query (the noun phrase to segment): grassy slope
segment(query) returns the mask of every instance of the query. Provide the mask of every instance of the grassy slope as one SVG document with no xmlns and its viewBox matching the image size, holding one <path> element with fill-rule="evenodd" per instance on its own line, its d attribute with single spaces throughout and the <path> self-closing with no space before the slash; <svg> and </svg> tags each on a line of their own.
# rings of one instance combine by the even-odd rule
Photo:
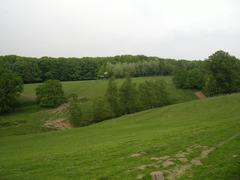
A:
<svg viewBox="0 0 240 180">
<path fill-rule="evenodd" d="M 57 117 L 50 113 L 46 110 L 38 108 L 36 104 L 21 107 L 14 113 L 9 114 L 0 116 L 0 137 L 4 136 L 22 134 L 35 133 L 39 132 L 46 131 L 42 126 L 46 120 L 54 120 L 63 117 Z M 77 94 L 81 97 L 86 97 L 90 99 L 99 96 L 103 96 L 106 90 L 108 82 L 107 80 L 92 80 L 90 81 L 81 81 L 63 82 L 63 87 L 66 95 L 73 93 Z M 196 98 L 193 91 L 189 90 L 180 90 L 175 88 L 171 80 L 171 77 L 155 76 L 157 77 L 149 77 L 133 78 L 133 81 L 137 83 L 137 84 L 146 81 L 144 80 L 164 79 L 168 84 L 169 92 L 171 96 L 172 102 L 182 102 L 191 100 Z M 21 96 L 22 101 L 28 101 L 28 103 L 35 99 L 35 90 L 38 84 L 28 84 L 24 86 L 24 91 L 22 97 Z M 91 102 L 84 104 L 82 111 L 84 112 L 84 117 L 89 118 L 91 115 Z M 116 79 L 119 86 L 125 79 Z"/>
<path fill-rule="evenodd" d="M 109 179 L 135 179 L 137 175 L 142 174 L 147 175 L 152 171 L 161 170 L 161 167 L 156 169 L 152 167 L 141 170 L 135 169 L 141 165 L 154 162 L 149 157 L 157 157 L 165 155 L 172 155 L 194 144 L 198 144 L 211 147 L 216 146 L 220 142 L 234 135 L 240 131 L 240 94 L 231 95 L 188 102 L 142 112 L 107 121 L 87 127 L 61 131 L 19 136 L 11 136 L 0 138 L 0 179 L 71 179 L 97 179 L 101 177 L 109 177 Z M 237 179 L 239 176 L 239 151 L 236 150 L 240 148 L 239 137 L 217 149 L 212 153 L 203 162 L 203 166 L 194 166 L 192 170 L 188 171 L 184 179 L 217 179 Z M 143 157 L 133 158 L 129 157 L 131 154 L 142 151 L 146 153 Z"/>
<path fill-rule="evenodd" d="M 92 99 L 99 96 L 103 96 L 106 90 L 108 82 L 108 80 L 91 80 L 87 81 L 76 81 L 62 82 L 63 88 L 67 96 L 68 95 L 72 93 L 75 93 L 79 95 L 79 97 L 86 97 Z M 147 80 L 153 80 L 162 79 L 166 81 L 168 83 L 169 91 L 171 95 L 172 99 L 178 102 L 182 102 L 187 100 L 191 100 L 195 98 L 193 91 L 189 90 L 185 90 L 177 89 L 173 85 L 171 77 L 167 76 L 156 76 L 152 77 L 143 77 L 133 78 L 133 82 L 137 84 L 141 83 Z M 28 84 L 24 86 L 24 91 L 22 95 L 21 99 L 26 100 L 33 100 L 35 97 L 35 91 L 36 87 L 40 84 Z M 117 79 L 116 81 L 119 86 L 123 83 L 124 79 Z"/>
</svg>

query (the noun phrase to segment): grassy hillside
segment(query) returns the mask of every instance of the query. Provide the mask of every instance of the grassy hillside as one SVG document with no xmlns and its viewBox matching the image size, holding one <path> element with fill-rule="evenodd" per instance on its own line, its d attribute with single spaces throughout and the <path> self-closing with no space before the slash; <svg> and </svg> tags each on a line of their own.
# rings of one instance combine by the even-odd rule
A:
<svg viewBox="0 0 240 180">
<path fill-rule="evenodd" d="M 40 108 L 34 103 L 35 97 L 35 89 L 40 84 L 28 84 L 24 86 L 24 91 L 20 99 L 25 102 L 27 101 L 29 105 L 22 106 L 16 110 L 16 112 L 0 116 L 0 137 L 4 136 L 22 134 L 35 133 L 50 130 L 43 127 L 44 122 L 48 120 L 54 120 L 66 118 L 66 113 L 54 113 L 50 110 Z M 85 97 L 91 100 L 98 96 L 103 96 L 106 90 L 108 82 L 107 80 L 92 80 L 90 81 L 80 81 L 66 82 L 62 82 L 65 93 L 68 95 L 72 93 L 75 93 L 79 95 L 79 97 Z M 170 94 L 171 100 L 174 103 L 185 102 L 196 98 L 193 91 L 189 90 L 182 90 L 176 89 L 172 82 L 171 77 L 161 76 L 157 76 L 155 77 L 149 77 L 133 78 L 133 81 L 138 84 L 147 80 L 164 79 L 168 84 L 168 90 Z M 92 104 L 90 100 L 89 102 L 84 104 L 82 108 L 84 118 L 88 119 L 92 114 Z M 117 79 L 116 82 L 118 83 L 119 87 L 124 80 L 124 79 Z"/>
<path fill-rule="evenodd" d="M 86 127 L 67 130 L 35 134 L 31 134 L 18 136 L 8 136 L 0 138 L 0 179 L 30 179 L 55 179 L 59 180 L 64 179 L 136 179 L 136 177 L 142 177 L 149 180 L 149 172 L 160 170 L 164 172 L 165 177 L 188 179 L 238 179 L 240 176 L 240 156 L 239 152 L 240 146 L 240 94 L 233 94 L 235 95 L 224 96 L 188 102 L 142 112 L 125 116 Z"/>
<path fill-rule="evenodd" d="M 107 88 L 108 82 L 108 80 L 90 80 L 86 81 L 74 81 L 62 82 L 63 88 L 67 96 L 68 95 L 72 93 L 78 94 L 79 97 L 84 97 L 92 99 L 99 96 L 103 96 L 104 95 Z M 145 77 L 133 78 L 133 82 L 137 84 L 141 83 L 147 80 L 154 80 L 161 79 L 165 80 L 168 84 L 169 92 L 170 93 L 173 100 L 179 102 L 183 102 L 187 100 L 191 100 L 195 98 L 193 91 L 189 90 L 186 90 L 176 89 L 174 85 L 173 86 L 172 78 L 169 76 L 155 76 L 153 77 Z M 21 98 L 23 100 L 34 100 L 35 98 L 35 91 L 36 87 L 40 84 L 36 83 L 34 84 L 28 84 L 24 85 L 24 91 Z M 120 87 L 121 83 L 122 84 L 125 79 L 116 79 L 116 81 Z"/>
</svg>

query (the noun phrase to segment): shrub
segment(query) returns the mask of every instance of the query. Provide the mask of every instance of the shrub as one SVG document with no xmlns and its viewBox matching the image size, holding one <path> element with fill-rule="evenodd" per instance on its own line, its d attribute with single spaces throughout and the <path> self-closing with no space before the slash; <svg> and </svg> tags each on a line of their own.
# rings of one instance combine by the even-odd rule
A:
<svg viewBox="0 0 240 180">
<path fill-rule="evenodd" d="M 42 84 L 37 87 L 36 91 L 37 101 L 40 105 L 40 106 L 45 107 L 56 107 L 60 105 L 64 102 L 65 102 L 64 92 L 61 85 L 60 81 L 56 80 L 49 80 L 47 81 L 46 81 Z"/>
<path fill-rule="evenodd" d="M 114 78 L 112 77 L 109 81 L 106 93 L 105 95 L 106 99 L 108 102 L 110 106 L 113 113 L 113 116 L 117 116 L 120 115 L 119 101 L 119 97 L 117 85 Z"/>
<path fill-rule="evenodd" d="M 113 117 L 113 112 L 112 114 L 111 108 L 107 100 L 105 99 L 107 98 L 100 97 L 98 98 L 96 98 L 93 102 L 93 122 L 99 122 L 103 120 L 109 119 L 109 118 Z"/>
<path fill-rule="evenodd" d="M 173 77 L 173 81 L 176 87 L 179 88 L 186 88 L 187 84 L 186 81 L 187 83 L 186 79 L 187 81 L 188 74 L 187 70 L 183 69 L 179 69 L 181 70 L 177 70 L 174 74 Z"/>
<path fill-rule="evenodd" d="M 16 98 L 19 96 L 23 89 L 23 86 L 22 79 L 14 73 L 8 70 L 0 68 L 0 113 L 2 113 L 10 111 L 14 108 L 17 102 Z"/>
<path fill-rule="evenodd" d="M 132 83 L 132 81 L 130 77 L 127 77 L 125 81 L 123 83 L 119 90 L 119 101 L 121 109 L 122 114 L 127 114 L 135 112 L 139 110 L 138 92 L 135 83 Z"/>
<path fill-rule="evenodd" d="M 87 124 L 84 120 L 83 122 L 82 115 L 81 106 L 76 100 L 72 100 L 70 103 L 68 110 L 70 115 L 70 123 L 75 127 L 87 125 Z"/>
<path fill-rule="evenodd" d="M 145 82 L 140 84 L 139 87 L 139 97 L 142 109 L 147 109 L 151 108 L 158 107 L 169 104 L 169 95 L 167 91 L 167 86 L 165 81 L 161 80 L 156 80 L 158 81 L 145 81 Z"/>
<path fill-rule="evenodd" d="M 222 51 L 218 51 L 209 57 L 207 61 L 209 74 L 209 78 L 205 88 L 206 93 L 211 94 L 209 95 L 220 94 L 238 92 L 240 91 L 240 61 L 235 57 L 230 55 L 226 52 Z M 210 84 L 213 83 L 215 84 Z"/>
<path fill-rule="evenodd" d="M 185 87 L 189 89 L 199 89 L 199 90 L 203 88 L 205 83 L 205 76 L 203 71 L 199 68 L 195 68 L 193 69 L 188 71 L 187 75 L 186 84 L 185 82 Z"/>
</svg>

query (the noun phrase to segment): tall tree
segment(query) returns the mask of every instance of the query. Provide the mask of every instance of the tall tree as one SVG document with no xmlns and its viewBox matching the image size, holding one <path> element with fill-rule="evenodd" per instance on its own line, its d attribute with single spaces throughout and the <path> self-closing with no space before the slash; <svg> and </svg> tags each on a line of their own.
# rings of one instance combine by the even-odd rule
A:
<svg viewBox="0 0 240 180">
<path fill-rule="evenodd" d="M 139 97 L 142 109 L 146 109 L 163 106 L 163 105 L 167 105 L 169 102 L 169 96 L 167 88 L 166 82 L 161 80 L 156 80 L 158 81 L 145 81 L 145 82 L 140 84 L 139 87 L 139 91 L 140 95 Z"/>
<path fill-rule="evenodd" d="M 62 84 L 57 80 L 49 80 L 45 82 L 37 87 L 36 92 L 37 100 L 40 105 L 40 106 L 45 107 L 56 107 L 60 105 L 65 101 L 64 92 L 62 88 Z"/>
<path fill-rule="evenodd" d="M 230 55 L 226 52 L 222 51 L 218 51 L 209 57 L 207 61 L 209 73 L 209 77 L 207 85 L 205 88 L 207 93 L 210 94 L 220 94 L 236 92 L 240 91 L 240 64 L 239 60 L 235 57 Z M 209 87 L 207 86 L 212 86 L 213 84 L 209 82 L 214 82 L 214 89 L 213 87 Z M 216 92 L 210 92 L 210 90 L 214 90 Z"/>
<path fill-rule="evenodd" d="M 119 97 L 117 83 L 115 81 L 114 77 L 113 77 L 109 80 L 107 90 L 105 96 L 110 106 L 114 116 L 116 116 L 120 115 L 119 102 Z"/>
<path fill-rule="evenodd" d="M 111 108 L 107 100 L 103 97 L 98 97 L 100 98 L 95 99 L 93 103 L 93 122 L 98 122 L 108 119 L 112 117 L 112 113 Z"/>
<path fill-rule="evenodd" d="M 70 121 L 72 125 L 76 127 L 81 126 L 87 125 L 86 120 L 85 122 L 82 118 L 82 112 L 80 103 L 77 101 L 78 100 L 74 98 L 74 99 L 70 101 L 70 105 L 69 105 L 68 109 L 70 116 Z"/>
<path fill-rule="evenodd" d="M 119 90 L 119 100 L 120 106 L 122 110 L 122 113 L 125 114 L 132 113 L 138 111 L 139 107 L 138 92 L 136 88 L 136 84 L 132 83 L 132 81 L 130 77 L 128 76 L 124 82 Z"/>
<path fill-rule="evenodd" d="M 2 113 L 10 111 L 15 107 L 17 101 L 17 97 L 19 96 L 23 89 L 23 86 L 22 79 L 14 73 L 9 70 L 0 68 L 0 113 Z"/>
</svg>

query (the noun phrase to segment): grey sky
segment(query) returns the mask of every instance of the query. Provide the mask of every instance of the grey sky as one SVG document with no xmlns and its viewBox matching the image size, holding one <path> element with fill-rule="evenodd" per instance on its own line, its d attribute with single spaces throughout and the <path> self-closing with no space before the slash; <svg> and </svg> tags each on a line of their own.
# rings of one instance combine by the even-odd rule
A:
<svg viewBox="0 0 240 180">
<path fill-rule="evenodd" d="M 240 58 L 240 0 L 0 0 L 0 55 L 11 54 L 15 54 L 27 56 L 74 56 L 78 57 L 83 56 L 107 56 L 123 54 L 143 54 L 153 56 L 176 58 L 197 59 L 203 59 L 215 51 L 221 49 L 225 50 Z"/>
</svg>

